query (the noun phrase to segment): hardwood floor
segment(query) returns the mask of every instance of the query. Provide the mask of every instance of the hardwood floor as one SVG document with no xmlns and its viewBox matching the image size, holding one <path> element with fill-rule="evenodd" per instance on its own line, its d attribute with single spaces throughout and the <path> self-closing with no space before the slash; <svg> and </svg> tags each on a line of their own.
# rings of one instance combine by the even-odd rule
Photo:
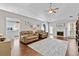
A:
<svg viewBox="0 0 79 59">
<path fill-rule="evenodd" d="M 11 55 L 14 56 L 41 56 L 41 54 L 40 54 L 31 48 L 24 44 L 19 42 L 19 39 L 17 39 L 11 42 L 14 42 L 12 44 L 12 48 Z"/>
<path fill-rule="evenodd" d="M 14 43 L 14 48 L 12 50 L 12 56 L 41 56 L 41 54 L 40 54 L 31 48 L 26 45 L 23 44 L 18 41 L 18 39 L 16 40 L 12 41 L 16 43 Z M 74 39 L 68 39 L 69 44 L 68 45 L 68 49 L 66 55 L 67 56 L 77 56 L 78 54 L 77 48 L 78 48 L 76 44 L 76 40 Z M 19 43 L 21 44 L 16 44 Z"/>
<path fill-rule="evenodd" d="M 21 43 L 20 45 L 21 49 L 21 56 L 41 56 L 41 54 L 40 54 L 26 45 L 25 45 Z"/>
</svg>

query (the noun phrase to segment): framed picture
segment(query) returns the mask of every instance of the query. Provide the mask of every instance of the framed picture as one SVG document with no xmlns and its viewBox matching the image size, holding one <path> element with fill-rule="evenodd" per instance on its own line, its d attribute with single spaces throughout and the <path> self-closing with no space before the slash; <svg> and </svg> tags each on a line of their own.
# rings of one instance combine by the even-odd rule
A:
<svg viewBox="0 0 79 59">
<path fill-rule="evenodd" d="M 65 27 L 65 23 L 58 23 L 60 24 L 56 24 L 56 27 Z"/>
</svg>

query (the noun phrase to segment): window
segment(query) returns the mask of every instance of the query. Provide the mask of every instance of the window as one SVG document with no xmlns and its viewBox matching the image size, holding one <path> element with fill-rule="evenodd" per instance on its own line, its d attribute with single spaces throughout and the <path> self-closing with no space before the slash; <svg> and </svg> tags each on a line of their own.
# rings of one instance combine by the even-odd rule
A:
<svg viewBox="0 0 79 59">
<path fill-rule="evenodd" d="M 75 37 L 76 33 L 75 34 L 76 30 L 76 27 L 75 22 L 69 22 L 68 25 L 68 31 L 67 29 L 68 33 L 67 31 L 68 34 L 66 34 L 70 37 Z"/>
</svg>

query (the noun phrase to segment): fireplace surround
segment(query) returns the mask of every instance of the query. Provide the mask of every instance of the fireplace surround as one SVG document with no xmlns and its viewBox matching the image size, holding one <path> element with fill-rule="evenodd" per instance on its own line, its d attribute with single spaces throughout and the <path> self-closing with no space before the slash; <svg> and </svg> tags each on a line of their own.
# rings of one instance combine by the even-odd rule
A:
<svg viewBox="0 0 79 59">
<path fill-rule="evenodd" d="M 64 32 L 62 31 L 57 31 L 57 37 L 58 39 L 62 39 L 63 41 L 64 37 Z"/>
</svg>

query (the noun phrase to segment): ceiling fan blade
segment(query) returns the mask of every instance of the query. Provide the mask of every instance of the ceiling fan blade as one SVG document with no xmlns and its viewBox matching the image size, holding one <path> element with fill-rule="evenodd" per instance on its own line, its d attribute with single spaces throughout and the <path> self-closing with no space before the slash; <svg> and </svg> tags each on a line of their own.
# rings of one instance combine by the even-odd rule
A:
<svg viewBox="0 0 79 59">
<path fill-rule="evenodd" d="M 56 8 L 53 10 L 58 10 L 60 8 Z"/>
<path fill-rule="evenodd" d="M 55 13 L 57 12 L 53 10 L 54 14 Z"/>
</svg>

